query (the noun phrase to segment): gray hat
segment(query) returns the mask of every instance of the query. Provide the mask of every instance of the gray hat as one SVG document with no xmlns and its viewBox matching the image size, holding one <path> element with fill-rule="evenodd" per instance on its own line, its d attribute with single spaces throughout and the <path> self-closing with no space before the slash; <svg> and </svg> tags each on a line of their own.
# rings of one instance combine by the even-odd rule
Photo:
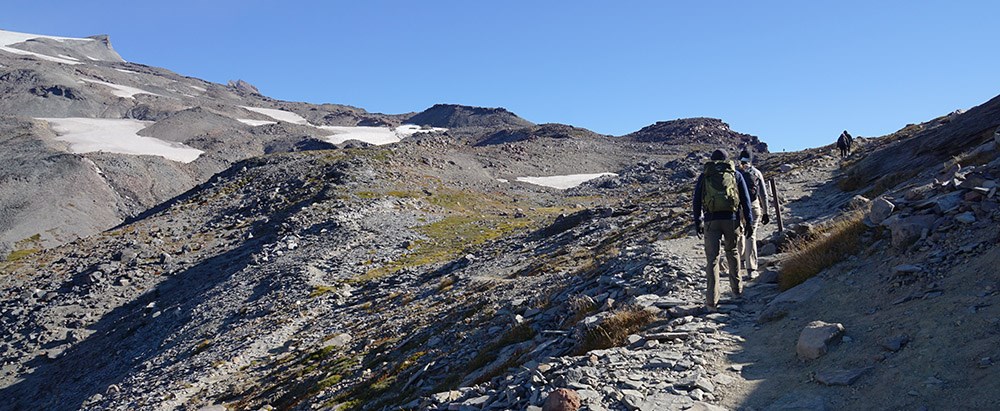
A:
<svg viewBox="0 0 1000 411">
<path fill-rule="evenodd" d="M 727 159 L 728 158 L 728 154 L 725 150 L 721 149 L 718 149 L 713 152 L 711 156 L 711 160 L 716 161 L 722 161 Z"/>
</svg>

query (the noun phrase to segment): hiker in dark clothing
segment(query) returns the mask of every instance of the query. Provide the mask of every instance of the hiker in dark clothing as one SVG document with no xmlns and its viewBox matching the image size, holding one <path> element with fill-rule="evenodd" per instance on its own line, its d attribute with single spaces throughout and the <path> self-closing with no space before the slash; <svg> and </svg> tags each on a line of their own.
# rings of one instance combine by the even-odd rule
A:
<svg viewBox="0 0 1000 411">
<path fill-rule="evenodd" d="M 742 294 L 742 279 L 739 272 L 739 257 L 737 253 L 737 228 L 740 214 L 747 223 L 746 235 L 753 235 L 753 217 L 750 207 L 751 203 L 747 188 L 741 173 L 737 172 L 733 163 L 727 160 L 727 152 L 717 149 L 705 165 L 705 171 L 698 177 L 692 204 L 696 233 L 705 235 L 705 249 L 707 262 L 706 271 L 708 282 L 706 306 L 713 311 L 717 306 L 719 301 L 718 270 L 720 245 L 724 248 L 728 265 L 730 283 L 733 293 L 738 296 Z"/>
<path fill-rule="evenodd" d="M 839 137 L 838 136 L 837 145 L 838 149 L 840 149 L 841 157 L 844 158 L 848 157 L 850 155 L 851 147 L 853 144 L 853 137 L 845 129 Z"/>
</svg>

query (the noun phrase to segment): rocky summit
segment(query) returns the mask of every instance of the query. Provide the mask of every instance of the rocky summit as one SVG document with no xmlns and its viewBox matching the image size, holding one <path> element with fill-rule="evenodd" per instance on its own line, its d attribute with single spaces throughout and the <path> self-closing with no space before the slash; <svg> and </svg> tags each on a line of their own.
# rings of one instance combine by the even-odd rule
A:
<svg viewBox="0 0 1000 411">
<path fill-rule="evenodd" d="M 1000 149 L 1000 96 L 972 109 L 913 124 L 886 136 L 857 139 L 852 155 L 841 159 L 830 146 L 788 153 L 769 153 L 760 138 L 730 130 L 721 120 L 698 118 L 656 123 L 626 136 L 607 136 L 569 125 L 531 123 L 504 109 L 439 104 L 419 113 L 381 114 L 350 106 L 277 101 L 243 80 L 215 84 L 121 59 L 106 36 L 72 39 L 0 31 L 0 194 L 0 410 L 697 410 L 992 409 L 1000 400 L 995 364 L 1000 358 L 1000 229 Z M 724 290 L 719 306 L 707 310 L 704 241 L 693 234 L 690 206 L 695 180 L 713 148 L 751 148 L 777 199 L 769 208 L 775 221 L 759 229 L 760 268 L 739 296 Z"/>
</svg>

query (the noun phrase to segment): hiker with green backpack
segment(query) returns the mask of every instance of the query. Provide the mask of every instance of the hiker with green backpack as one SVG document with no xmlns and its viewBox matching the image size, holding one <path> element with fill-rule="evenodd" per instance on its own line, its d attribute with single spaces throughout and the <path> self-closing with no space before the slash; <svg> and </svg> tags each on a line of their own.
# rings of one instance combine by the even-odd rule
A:
<svg viewBox="0 0 1000 411">
<path fill-rule="evenodd" d="M 743 234 L 749 237 L 753 236 L 753 217 L 750 207 L 751 203 L 747 187 L 741 174 L 737 171 L 733 162 L 727 159 L 727 153 L 722 149 L 713 151 L 710 161 L 706 163 L 704 171 L 697 179 L 693 201 L 693 212 L 695 219 L 695 229 L 699 236 L 703 234 L 707 262 L 706 271 L 708 280 L 706 308 L 715 310 L 719 301 L 719 275 L 718 271 L 720 246 L 725 250 L 731 288 L 736 297 L 742 295 L 743 285 L 740 273 L 739 255 L 737 253 L 737 240 L 740 217 L 748 224 Z"/>
</svg>

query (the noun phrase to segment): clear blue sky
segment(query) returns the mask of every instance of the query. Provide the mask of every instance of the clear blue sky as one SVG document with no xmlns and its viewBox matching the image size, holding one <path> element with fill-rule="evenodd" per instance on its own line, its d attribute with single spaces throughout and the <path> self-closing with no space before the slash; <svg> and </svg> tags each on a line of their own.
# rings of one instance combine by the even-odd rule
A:
<svg viewBox="0 0 1000 411">
<path fill-rule="evenodd" d="M 348 104 L 384 114 L 420 111 L 438 102 L 506 108 L 531 121 L 566 123 L 613 135 L 629 133 L 660 120 L 702 116 L 722 118 L 735 130 L 761 136 L 776 152 L 830 144 L 844 128 L 863 136 L 879 135 L 959 109 L 967 109 L 1000 94 L 1000 1 L 633 1 L 254 1 L 30 1 L 8 2 L 0 14 L 0 29 L 63 36 L 110 35 L 115 48 L 125 59 L 216 82 L 242 78 L 258 87 L 264 95 L 284 100 Z"/>
</svg>

